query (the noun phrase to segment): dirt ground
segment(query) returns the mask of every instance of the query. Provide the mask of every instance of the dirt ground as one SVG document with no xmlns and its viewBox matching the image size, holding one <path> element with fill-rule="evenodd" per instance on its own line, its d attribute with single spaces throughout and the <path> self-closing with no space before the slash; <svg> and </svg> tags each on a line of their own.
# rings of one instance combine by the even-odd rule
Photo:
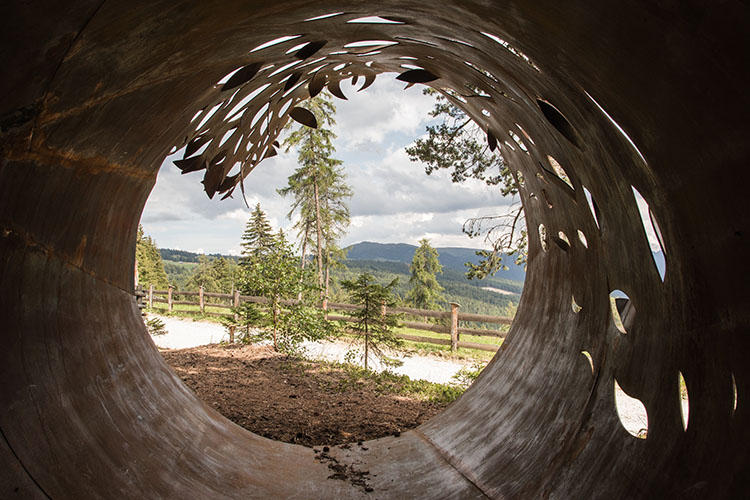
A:
<svg viewBox="0 0 750 500">
<path fill-rule="evenodd" d="M 368 440 L 391 435 L 416 427 L 441 411 L 447 404 L 422 400 L 384 391 L 370 378 L 353 377 L 345 371 L 326 364 L 294 359 L 274 352 L 267 347 L 230 345 L 224 346 L 212 345 L 186 349 L 161 351 L 167 362 L 195 394 L 231 421 L 257 434 L 280 441 L 308 446 L 331 445 Z"/>
</svg>

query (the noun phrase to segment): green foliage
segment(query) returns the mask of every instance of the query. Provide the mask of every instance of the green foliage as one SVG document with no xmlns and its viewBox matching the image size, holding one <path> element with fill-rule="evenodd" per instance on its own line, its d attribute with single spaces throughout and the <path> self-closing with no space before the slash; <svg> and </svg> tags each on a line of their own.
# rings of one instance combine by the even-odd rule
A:
<svg viewBox="0 0 750 500">
<path fill-rule="evenodd" d="M 234 316 L 228 317 L 222 317 L 221 322 L 228 331 L 234 330 L 235 340 L 244 343 L 251 343 L 259 339 L 255 336 L 254 327 L 259 327 L 265 324 L 265 315 L 257 304 L 249 302 L 241 302 L 238 307 L 230 308 Z"/>
<path fill-rule="evenodd" d="M 150 236 L 146 236 L 141 225 L 139 225 L 137 233 L 136 246 L 136 259 L 138 267 L 138 281 L 141 286 L 146 287 L 153 285 L 157 288 L 167 288 L 169 284 L 162 260 L 161 256 L 155 242 Z"/>
<path fill-rule="evenodd" d="M 411 276 L 409 282 L 411 287 L 406 297 L 407 301 L 417 308 L 434 310 L 439 308 L 438 302 L 444 302 L 445 300 L 441 293 L 445 289 L 438 283 L 436 275 L 442 272 L 442 266 L 439 261 L 438 253 L 430 244 L 427 238 L 420 240 L 420 245 L 415 252 L 412 262 L 409 269 Z"/>
<path fill-rule="evenodd" d="M 177 261 L 163 260 L 164 268 L 170 284 L 174 286 L 179 290 L 187 290 L 186 286 L 197 266 L 197 262 Z"/>
<path fill-rule="evenodd" d="M 272 251 L 275 244 L 275 238 L 273 231 L 265 213 L 261 208 L 259 202 L 247 221 L 244 232 L 241 239 L 242 257 L 240 260 L 240 265 L 246 265 L 251 261 L 259 258 Z"/>
<path fill-rule="evenodd" d="M 350 222 L 350 215 L 347 201 L 352 195 L 352 190 L 346 183 L 346 177 L 341 166 L 341 161 L 331 157 L 336 152 L 332 142 L 336 135 L 327 127 L 334 125 L 335 107 L 327 94 L 323 93 L 319 96 L 306 101 L 304 105 L 316 117 L 318 129 L 302 126 L 291 133 L 284 142 L 287 152 L 292 148 L 297 148 L 299 166 L 289 178 L 287 186 L 277 192 L 283 196 L 293 196 L 292 207 L 288 214 L 290 221 L 297 212 L 298 219 L 294 226 L 298 233 L 303 258 L 300 265 L 304 266 L 308 245 L 315 248 L 318 271 L 318 283 L 328 289 L 328 270 L 334 264 L 337 253 L 336 243 L 344 233 Z"/>
<path fill-rule="evenodd" d="M 365 369 L 367 370 L 369 358 L 373 355 L 386 365 L 397 366 L 399 362 L 387 356 L 384 349 L 399 347 L 402 343 L 401 339 L 391 330 L 399 324 L 396 316 L 383 314 L 383 307 L 396 307 L 396 300 L 392 292 L 398 282 L 397 278 L 386 285 L 381 285 L 375 282 L 372 275 L 365 273 L 360 275 L 354 280 L 343 280 L 340 285 L 348 292 L 350 303 L 361 306 L 351 315 L 357 320 L 350 327 L 352 331 L 363 342 L 364 352 L 350 351 L 347 355 L 350 359 L 358 354 L 362 355 Z"/>
<path fill-rule="evenodd" d="M 253 336 L 254 340 L 266 339 L 273 340 L 275 350 L 294 354 L 298 349 L 299 343 L 305 340 L 318 340 L 333 333 L 333 328 L 325 319 L 322 312 L 317 313 L 308 305 L 312 297 L 317 297 L 317 289 L 312 285 L 310 272 L 300 268 L 291 246 L 280 231 L 263 257 L 248 260 L 242 268 L 241 285 L 243 292 L 256 294 L 269 300 L 268 308 L 263 310 L 260 315 L 252 317 L 248 312 L 248 319 L 260 326 L 268 326 L 269 330 L 260 330 Z"/>
<path fill-rule="evenodd" d="M 519 295 L 522 290 L 523 283 L 489 276 L 480 282 L 468 280 L 466 276 L 458 270 L 444 268 L 443 273 L 437 277 L 439 283 L 444 289 L 444 295 L 448 301 L 460 303 L 462 312 L 503 316 L 513 316 L 519 299 L 518 295 L 503 294 L 482 288 L 493 287 L 499 290 L 507 290 Z M 334 272 L 335 281 L 354 279 L 357 275 L 365 272 L 371 274 L 378 282 L 388 282 L 398 278 L 398 283 L 394 290 L 395 295 L 405 297 L 408 292 L 408 279 L 410 275 L 407 264 L 400 262 L 390 262 L 355 260 L 348 260 L 344 269 L 339 269 Z M 499 325 L 491 324 L 467 324 L 466 326 L 482 328 L 497 329 Z M 333 301 L 348 302 L 348 297 L 342 293 L 334 295 Z"/>
<path fill-rule="evenodd" d="M 437 170 L 451 170 L 452 182 L 462 182 L 469 178 L 479 179 L 490 185 L 498 185 L 503 196 L 518 194 L 517 181 L 500 154 L 491 152 L 485 141 L 486 133 L 462 110 L 434 89 L 426 89 L 425 94 L 436 95 L 436 103 L 430 115 L 441 120 L 440 124 L 427 126 L 428 137 L 416 141 L 415 145 L 405 150 L 412 161 L 419 161 L 425 164 L 425 171 L 428 175 Z M 506 254 L 516 254 L 516 263 L 525 263 L 527 244 L 522 217 L 523 212 L 521 205 L 515 205 L 506 214 L 469 219 L 461 229 L 472 238 L 485 234 L 485 240 L 492 244 L 492 250 L 476 252 L 482 259 L 479 264 L 467 263 L 469 278 L 485 278 L 506 267 L 502 261 Z"/>
<path fill-rule="evenodd" d="M 478 377 L 485 367 L 487 365 L 476 361 L 471 368 L 465 367 L 460 369 L 457 373 L 453 375 L 452 379 L 456 381 L 456 385 L 465 389 L 469 387 Z"/>
<path fill-rule="evenodd" d="M 198 265 L 194 270 L 185 285 L 187 290 L 198 290 L 202 285 L 205 292 L 220 293 L 230 293 L 234 290 L 239 279 L 239 265 L 235 262 L 228 260 L 223 257 L 211 258 L 201 254 Z"/>
<path fill-rule="evenodd" d="M 158 336 L 163 335 L 167 333 L 166 327 L 163 321 L 160 318 L 155 317 L 148 319 L 147 318 L 145 322 L 147 329 L 148 333 L 153 336 Z"/>
</svg>

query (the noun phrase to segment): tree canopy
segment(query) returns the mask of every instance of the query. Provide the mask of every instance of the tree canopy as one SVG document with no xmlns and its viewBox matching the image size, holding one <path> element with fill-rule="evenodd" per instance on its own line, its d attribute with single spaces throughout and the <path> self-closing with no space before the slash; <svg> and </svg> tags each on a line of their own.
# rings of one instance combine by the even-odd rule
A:
<svg viewBox="0 0 750 500">
<path fill-rule="evenodd" d="M 167 288 L 169 283 L 160 253 L 155 242 L 150 236 L 146 236 L 142 227 L 139 223 L 137 234 L 136 245 L 136 260 L 138 268 L 138 281 L 139 285 L 146 287 L 153 284 L 156 288 Z"/>
<path fill-rule="evenodd" d="M 335 106 L 326 92 L 308 100 L 303 104 L 315 117 L 319 128 L 302 126 L 291 132 L 284 142 L 287 152 L 292 148 L 297 149 L 299 166 L 289 178 L 287 186 L 277 191 L 283 196 L 293 196 L 293 203 L 288 215 L 291 221 L 295 213 L 299 215 L 294 227 L 298 232 L 302 252 L 301 267 L 305 266 L 308 244 L 315 248 L 319 284 L 325 297 L 329 283 L 330 268 L 334 263 L 338 254 L 336 243 L 350 223 L 350 215 L 347 201 L 352 195 L 351 189 L 346 183 L 346 177 L 341 166 L 341 161 L 331 157 L 335 152 L 332 140 L 336 137 L 329 127 L 335 124 Z"/>
<path fill-rule="evenodd" d="M 375 282 L 373 276 L 367 273 L 362 273 L 354 280 L 342 280 L 341 285 L 348 293 L 352 303 L 361 306 L 351 314 L 356 319 L 351 328 L 352 332 L 362 341 L 364 349 L 362 355 L 365 369 L 368 370 L 368 361 L 373 356 L 390 365 L 398 365 L 399 362 L 389 357 L 384 349 L 400 346 L 403 342 L 392 330 L 398 323 L 397 317 L 384 314 L 384 307 L 393 307 L 397 304 L 392 290 L 397 286 L 398 280 L 396 279 L 385 285 Z M 351 350 L 348 357 L 355 357 L 358 353 Z"/>
<path fill-rule="evenodd" d="M 425 172 L 429 175 L 438 170 L 450 170 L 452 182 L 462 182 L 469 178 L 474 178 L 499 187 L 502 196 L 512 196 L 518 193 L 517 180 L 498 151 L 493 153 L 485 140 L 486 134 L 466 113 L 438 91 L 428 88 L 423 93 L 436 96 L 436 103 L 429 115 L 442 121 L 438 124 L 427 126 L 428 137 L 415 141 L 414 146 L 405 149 L 412 161 L 419 161 L 425 164 Z M 515 202 L 507 213 L 469 219 L 463 225 L 463 231 L 471 237 L 484 236 L 493 249 L 476 252 L 483 259 L 477 264 L 467 263 L 469 278 L 482 278 L 506 267 L 503 262 L 505 255 L 515 255 L 517 263 L 525 262 L 527 241 L 522 205 Z"/>
<path fill-rule="evenodd" d="M 446 301 L 441 292 L 445 289 L 437 282 L 437 274 L 442 274 L 442 266 L 439 261 L 439 255 L 436 249 L 431 246 L 428 239 L 424 238 L 420 241 L 420 245 L 415 251 L 413 259 L 409 269 L 411 276 L 409 281 L 411 288 L 407 294 L 406 298 L 414 307 L 422 309 L 430 309 L 434 310 L 439 308 L 439 302 Z"/>
</svg>

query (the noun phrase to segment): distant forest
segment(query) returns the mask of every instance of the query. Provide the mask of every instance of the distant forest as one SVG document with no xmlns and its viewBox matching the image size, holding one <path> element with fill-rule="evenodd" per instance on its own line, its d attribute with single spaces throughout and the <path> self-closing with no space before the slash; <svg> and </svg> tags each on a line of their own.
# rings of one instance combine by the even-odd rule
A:
<svg viewBox="0 0 750 500">
<path fill-rule="evenodd" d="M 500 277 L 488 277 L 482 280 L 468 280 L 465 275 L 465 271 L 456 267 L 443 267 L 443 273 L 437 276 L 439 284 L 444 288 L 443 294 L 446 300 L 444 307 L 448 307 L 447 302 L 456 302 L 460 304 L 462 312 L 506 316 L 514 315 L 523 286 L 523 282 Z M 409 263 L 405 262 L 382 260 L 346 259 L 343 265 L 332 270 L 331 301 L 346 302 L 347 298 L 339 286 L 340 280 L 351 279 L 364 272 L 369 272 L 382 284 L 398 277 L 399 283 L 395 291 L 399 297 L 404 298 L 409 288 Z M 160 249 L 161 254 L 169 281 L 179 289 L 183 290 L 198 266 L 199 254 L 180 250 Z M 505 294 L 484 289 L 488 287 L 506 291 L 512 294 Z M 238 260 L 237 257 L 223 255 L 225 259 Z M 218 258 L 220 254 L 211 254 L 208 258 Z"/>
</svg>

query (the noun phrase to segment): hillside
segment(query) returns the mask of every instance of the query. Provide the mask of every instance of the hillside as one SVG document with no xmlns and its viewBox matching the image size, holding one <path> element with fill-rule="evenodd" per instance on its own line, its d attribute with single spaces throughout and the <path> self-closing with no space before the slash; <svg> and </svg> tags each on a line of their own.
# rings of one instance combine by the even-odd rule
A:
<svg viewBox="0 0 750 500">
<path fill-rule="evenodd" d="M 362 242 L 346 247 L 348 261 L 359 260 L 411 263 L 416 246 L 402 243 L 388 244 L 369 242 Z M 454 270 L 464 274 L 467 270 L 465 262 L 478 263 L 480 259 L 476 254 L 476 249 L 452 247 L 437 247 L 440 262 L 446 270 Z M 511 256 L 506 263 L 509 269 L 498 271 L 494 278 L 502 278 L 513 281 L 523 282 L 525 278 L 525 271 L 523 267 L 515 264 Z"/>
<path fill-rule="evenodd" d="M 514 309 L 519 300 L 525 274 L 522 267 L 509 264 L 510 270 L 499 272 L 495 275 L 481 280 L 468 280 L 465 275 L 466 271 L 464 261 L 478 262 L 474 249 L 458 248 L 437 248 L 444 271 L 438 277 L 438 281 L 445 290 L 443 293 L 447 301 L 458 302 L 464 312 L 497 315 L 507 315 Z M 346 296 L 342 292 L 338 284 L 341 279 L 351 279 L 364 272 L 369 272 L 382 284 L 398 277 L 399 283 L 396 292 L 401 298 L 405 297 L 409 287 L 409 267 L 416 247 L 408 244 L 384 244 L 364 242 L 347 247 L 348 257 L 344 263 L 345 267 L 333 270 L 332 275 L 331 297 L 335 301 L 346 301 Z M 182 250 L 160 249 L 161 254 L 170 283 L 176 284 L 179 289 L 183 289 L 197 265 L 199 254 Z M 233 256 L 223 256 L 229 259 L 238 259 Z M 219 257 L 218 253 L 208 257 Z"/>
</svg>

